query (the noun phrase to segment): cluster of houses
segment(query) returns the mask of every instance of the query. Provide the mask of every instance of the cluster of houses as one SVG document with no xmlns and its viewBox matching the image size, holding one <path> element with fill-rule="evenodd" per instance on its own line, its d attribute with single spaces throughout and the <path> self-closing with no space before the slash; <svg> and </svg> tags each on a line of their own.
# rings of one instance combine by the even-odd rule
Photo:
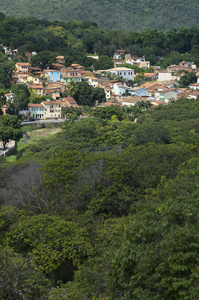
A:
<svg viewBox="0 0 199 300">
<path fill-rule="evenodd" d="M 56 63 L 51 64 L 51 67 L 43 70 L 37 67 L 31 67 L 30 62 L 16 62 L 15 68 L 11 82 L 24 84 L 38 96 L 51 96 L 55 101 L 48 99 L 38 104 L 29 103 L 27 111 L 21 113 L 25 114 L 30 118 L 34 119 L 53 118 L 61 118 L 61 108 L 71 106 L 78 107 L 76 101 L 70 96 L 62 98 L 62 93 L 67 91 L 67 87 L 71 81 L 78 82 L 86 81 L 94 88 L 98 87 L 104 89 L 106 102 L 100 104 L 96 103 L 96 105 L 104 106 L 115 105 L 124 105 L 131 106 L 140 101 L 150 101 L 153 106 L 162 105 L 183 97 L 190 99 L 196 99 L 199 94 L 199 78 L 197 83 L 190 85 L 188 89 L 179 88 L 178 80 L 187 72 L 194 72 L 199 76 L 199 70 L 194 63 L 186 62 L 182 62 L 177 65 L 168 66 L 167 70 L 163 70 L 158 66 L 150 66 L 150 61 L 146 61 L 145 57 L 133 57 L 129 54 L 125 54 L 125 50 L 117 50 L 113 56 L 114 68 L 103 70 L 93 71 L 89 71 L 79 64 L 73 64 L 67 68 L 64 64 L 64 56 L 57 56 Z M 124 63 L 137 66 L 143 69 L 153 68 L 154 73 L 144 73 L 144 77 L 148 80 L 140 86 L 129 87 L 126 83 L 128 81 L 134 81 L 136 76 L 134 69 L 123 67 Z M 5 94 L 7 100 L 12 101 L 13 93 Z M 28 53 L 27 58 L 38 54 L 34 53 Z M 10 50 L 7 49 L 7 54 L 8 56 Z M 96 55 L 95 59 L 99 59 Z"/>
</svg>

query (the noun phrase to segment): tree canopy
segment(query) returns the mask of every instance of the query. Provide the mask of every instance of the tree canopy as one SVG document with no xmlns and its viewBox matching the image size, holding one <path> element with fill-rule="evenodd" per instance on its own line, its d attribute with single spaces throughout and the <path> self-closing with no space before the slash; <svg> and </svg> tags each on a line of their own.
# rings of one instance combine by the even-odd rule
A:
<svg viewBox="0 0 199 300">
<path fill-rule="evenodd" d="M 22 122 L 16 117 L 18 116 L 8 115 L 7 114 L 5 115 L 0 116 L 0 140 L 2 141 L 4 150 L 6 147 L 6 146 L 10 140 L 19 141 L 20 139 L 23 135 L 20 123 Z"/>
</svg>

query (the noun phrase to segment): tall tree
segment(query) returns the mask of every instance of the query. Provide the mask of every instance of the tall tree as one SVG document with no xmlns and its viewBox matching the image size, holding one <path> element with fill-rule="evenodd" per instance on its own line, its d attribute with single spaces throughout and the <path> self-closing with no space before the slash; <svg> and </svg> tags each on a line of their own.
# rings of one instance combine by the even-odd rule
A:
<svg viewBox="0 0 199 300">
<path fill-rule="evenodd" d="M 3 143 L 3 149 L 7 148 L 6 147 L 6 146 L 10 140 L 19 141 L 21 137 L 22 139 L 23 133 L 21 127 L 21 121 L 16 117 L 18 116 L 7 115 L 4 115 L 0 116 L 0 139 Z"/>
</svg>

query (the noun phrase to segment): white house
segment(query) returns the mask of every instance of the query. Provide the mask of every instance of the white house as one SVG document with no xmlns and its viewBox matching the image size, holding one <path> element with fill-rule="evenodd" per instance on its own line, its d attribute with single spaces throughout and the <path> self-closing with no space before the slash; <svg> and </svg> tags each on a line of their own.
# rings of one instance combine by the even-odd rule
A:
<svg viewBox="0 0 199 300">
<path fill-rule="evenodd" d="M 189 87 L 190 88 L 195 91 L 199 90 L 199 83 L 195 83 L 197 84 L 190 84 Z"/>
<path fill-rule="evenodd" d="M 163 71 L 158 73 L 158 77 L 157 81 L 161 81 L 161 82 L 174 80 L 177 79 L 177 76 L 173 76 L 171 72 L 167 72 L 167 71 L 165 72 Z"/>
<path fill-rule="evenodd" d="M 13 102 L 14 94 L 12 93 L 8 93 L 4 95 L 6 98 L 6 102 L 11 102 L 12 103 Z"/>
<path fill-rule="evenodd" d="M 41 103 L 44 107 L 44 118 L 61 118 L 61 114 L 62 102 L 60 101 L 52 101 L 48 100 L 50 101 L 42 101 Z"/>
<path fill-rule="evenodd" d="M 126 92 L 127 88 L 124 84 L 118 83 L 114 83 L 112 90 L 112 93 L 116 94 L 114 95 L 118 95 L 120 96 L 124 94 Z"/>
<path fill-rule="evenodd" d="M 92 77 L 88 79 L 88 84 L 95 88 L 96 87 L 98 87 L 98 79 L 93 77 Z"/>
<path fill-rule="evenodd" d="M 115 60 L 119 59 L 123 58 L 122 57 L 123 54 L 124 56 L 125 50 L 116 50 L 114 54 L 113 59 L 117 59 Z"/>
<path fill-rule="evenodd" d="M 107 73 L 114 75 L 119 75 L 117 76 L 121 77 L 126 80 L 130 80 L 134 81 L 134 70 L 129 68 L 123 67 L 117 67 L 115 68 L 110 69 L 106 70 L 103 70 Z"/>
<path fill-rule="evenodd" d="M 131 64 L 132 65 L 136 64 L 140 64 L 140 63 L 145 61 L 145 57 L 131 57 L 131 56 L 130 54 L 126 54 L 125 57 L 125 63 Z"/>
<path fill-rule="evenodd" d="M 193 91 L 192 93 L 191 91 L 187 98 L 188 99 L 195 99 L 196 100 L 199 95 L 199 91 Z"/>
<path fill-rule="evenodd" d="M 111 97 L 112 92 L 110 91 L 112 91 L 111 88 L 105 87 L 104 92 L 105 90 L 105 97 L 106 99 L 110 99 Z"/>
</svg>

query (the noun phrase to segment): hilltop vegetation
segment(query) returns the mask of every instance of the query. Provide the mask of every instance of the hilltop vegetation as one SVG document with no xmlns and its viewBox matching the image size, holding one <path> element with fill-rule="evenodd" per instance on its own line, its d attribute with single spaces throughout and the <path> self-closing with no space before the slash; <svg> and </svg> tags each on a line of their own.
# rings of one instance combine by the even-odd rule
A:
<svg viewBox="0 0 199 300">
<path fill-rule="evenodd" d="M 157 28 L 161 30 L 166 30 L 170 28 L 179 28 L 183 25 L 187 27 L 196 26 L 199 24 L 198 18 L 199 8 L 199 4 L 197 0 L 178 0 L 168 1 L 156 0 L 152 1 L 142 0 L 138 1 L 132 0 L 119 0 L 115 1 L 111 0 L 95 0 L 89 1 L 73 0 L 36 0 L 32 1 L 28 0 L 24 1 L 16 0 L 1 0 L 1 11 L 7 15 L 10 15 L 18 17 L 35 17 L 52 21 L 56 20 L 63 21 L 71 19 L 82 21 L 96 22 L 100 28 L 107 29 L 135 30 L 139 31 L 148 29 Z"/>
<path fill-rule="evenodd" d="M 199 30 L 196 26 L 188 29 L 184 27 L 178 30 L 172 29 L 164 33 L 155 29 L 141 32 L 115 30 L 103 31 L 99 29 L 95 23 L 74 21 L 70 20 L 66 22 L 52 22 L 30 18 L 24 19 L 17 19 L 13 17 L 6 17 L 1 13 L 0 24 L 0 41 L 4 46 L 8 46 L 12 49 L 18 49 L 18 55 L 20 55 L 22 60 L 27 61 L 24 51 L 37 51 L 37 55 L 31 57 L 31 65 L 44 68 L 49 67 L 51 63 L 55 62 L 57 55 L 65 55 L 65 64 L 68 66 L 74 63 L 78 63 L 89 69 L 92 65 L 95 70 L 108 68 L 112 67 L 113 64 L 110 58 L 117 49 L 123 49 L 134 56 L 145 56 L 147 60 L 150 60 L 152 66 L 158 64 L 164 67 L 173 64 L 178 64 L 181 60 L 193 61 L 199 66 L 198 50 L 199 52 Z M 0 60 L 5 63 L 0 65 L 1 71 L 1 81 L 7 88 L 9 81 L 9 76 L 12 72 L 11 68 L 14 63 L 11 61 L 4 62 L 8 58 L 3 54 L 3 50 L 0 46 Z M 100 60 L 95 60 L 86 56 L 89 54 L 96 53 L 100 56 Z M 12 60 L 17 60 L 15 55 Z"/>
</svg>

